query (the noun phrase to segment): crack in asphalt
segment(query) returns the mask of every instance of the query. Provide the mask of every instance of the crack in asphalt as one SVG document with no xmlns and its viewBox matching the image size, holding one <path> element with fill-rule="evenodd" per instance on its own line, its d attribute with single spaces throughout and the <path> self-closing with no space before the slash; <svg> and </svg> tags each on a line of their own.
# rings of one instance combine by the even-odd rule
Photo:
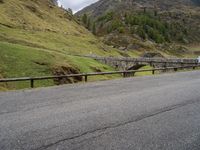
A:
<svg viewBox="0 0 200 150">
<path fill-rule="evenodd" d="M 104 131 L 105 134 L 105 130 L 112 129 L 129 124 L 140 121 L 144 119 L 152 117 L 166 112 L 169 112 L 176 109 L 189 105 L 193 104 L 198 103 L 200 102 L 199 98 L 198 100 L 189 100 L 185 102 L 170 106 L 162 108 L 162 109 L 155 110 L 155 111 L 140 115 L 141 116 L 136 116 L 136 118 L 131 120 L 129 120 L 125 122 L 119 123 L 121 124 L 116 124 L 108 126 L 103 127 L 98 129 L 90 130 L 92 131 L 87 131 L 81 134 L 74 136 L 58 140 L 58 141 L 45 145 L 32 150 L 44 150 L 60 143 L 63 142 L 76 139 L 86 135 L 94 133 L 100 131 Z M 94 137 L 91 138 L 95 138 L 95 135 Z M 101 135 L 103 135 L 102 133 Z"/>
</svg>

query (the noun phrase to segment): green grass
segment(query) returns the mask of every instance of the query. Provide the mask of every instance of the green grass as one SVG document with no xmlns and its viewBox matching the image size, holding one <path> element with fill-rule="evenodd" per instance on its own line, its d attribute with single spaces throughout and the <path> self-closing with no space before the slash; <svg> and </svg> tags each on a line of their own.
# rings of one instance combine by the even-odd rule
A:
<svg viewBox="0 0 200 150">
<path fill-rule="evenodd" d="M 113 56 L 120 55 L 118 51 L 105 45 L 101 42 L 85 28 L 77 23 L 66 11 L 55 6 L 49 8 L 50 4 L 48 0 L 34 2 L 30 0 L 22 1 L 11 0 L 7 0 L 2 4 L 0 4 L 0 41 L 4 41 L 17 44 L 34 47 L 46 49 L 56 52 L 59 52 L 65 54 L 91 54 Z"/>
<path fill-rule="evenodd" d="M 24 77 L 29 76 L 27 77 L 41 76 L 50 75 L 51 73 L 50 66 L 55 62 L 54 57 L 51 53 L 49 53 L 39 50 L 41 49 L 36 49 L 28 47 L 18 45 L 14 44 L 0 42 L 0 67 L 1 75 L 4 77 L 9 78 L 20 77 Z M 19 82 L 15 84 L 10 84 L 9 83 L 8 88 L 14 89 L 18 89 L 22 88 L 27 87 L 29 83 L 23 82 Z M 51 82 L 43 81 L 45 82 L 41 82 L 38 86 L 52 85 L 53 84 L 52 80 Z M 45 65 L 39 65 L 39 63 L 43 64 Z"/>
<path fill-rule="evenodd" d="M 152 71 L 148 71 L 146 72 L 139 72 L 135 73 L 135 76 L 143 76 L 152 75 Z M 139 70 L 152 69 L 154 68 L 148 65 L 143 67 L 142 66 Z"/>
<path fill-rule="evenodd" d="M 72 56 L 66 55 L 59 53 L 50 51 L 43 49 L 36 48 L 3 42 L 0 42 L 0 75 L 3 77 L 9 78 L 22 77 L 31 77 L 42 76 L 53 75 L 52 72 L 52 68 L 56 68 L 55 67 L 59 68 L 59 66 L 65 66 L 73 68 L 78 69 L 83 73 L 100 71 L 113 71 L 114 69 L 113 68 L 106 65 L 100 63 L 92 59 Z M 1 85 L 1 90 L 6 88 L 13 89 L 17 89 L 26 88 L 30 86 L 30 82 L 15 82 L 17 83 L 5 84 Z M 37 87 L 54 85 L 54 82 L 51 80 L 46 80 L 44 81 L 37 81 L 35 85 Z M 106 79 L 118 77 L 119 76 L 114 75 L 112 76 L 101 76 L 91 77 L 90 80 L 106 80 Z"/>
<path fill-rule="evenodd" d="M 112 67 L 100 63 L 93 59 L 74 56 L 66 55 L 60 53 L 49 51 L 45 49 L 36 48 L 3 42 L 0 42 L 0 73 L 2 77 L 12 78 L 19 77 L 28 77 L 45 76 L 52 75 L 52 67 L 66 66 L 79 69 L 81 73 L 98 72 L 115 71 Z M 0 86 L 0 90 L 3 91 L 7 89 L 5 88 L 12 89 L 21 89 L 30 87 L 30 82 L 14 82 L 16 83 L 2 84 Z M 122 77 L 119 75 L 105 75 L 101 76 L 96 76 L 88 77 L 89 81 L 104 80 L 112 79 Z M 35 81 L 35 87 L 51 86 L 55 83 L 51 80 L 46 80 L 42 81 Z M 151 74 L 149 71 L 144 73 L 136 73 L 136 76 L 147 75 Z M 140 69 L 148 69 L 151 67 L 147 66 Z"/>
<path fill-rule="evenodd" d="M 63 71 L 61 67 L 71 68 L 80 72 L 112 71 L 114 69 L 91 59 L 71 56 L 69 54 L 89 55 L 114 56 L 118 56 L 120 55 L 119 51 L 105 45 L 98 39 L 82 26 L 76 22 L 77 21 L 64 10 L 52 5 L 48 0 L 39 1 L 35 2 L 31 0 L 23 0 L 19 1 L 13 0 L 7 0 L 0 4 L 0 78 L 29 77 L 52 75 L 55 68 Z M 0 90 L 11 89 L 19 89 L 31 86 L 29 82 L 15 82 L 17 83 L 1 84 L 0 86 Z M 53 80 L 49 80 L 45 81 L 36 81 L 36 87 L 54 85 Z M 103 80 L 109 78 L 113 78 L 116 76 L 99 76 L 97 77 L 91 77 L 91 80 Z"/>
<path fill-rule="evenodd" d="M 88 36 L 84 36 L 78 35 L 80 36 L 70 35 L 66 35 L 62 33 L 58 33 L 39 31 L 29 31 L 21 29 L 12 29 L 5 27 L 1 27 L 0 25 L 0 32 L 3 36 L 0 35 L 0 40 L 2 41 L 6 41 L 12 43 L 16 43 L 22 45 L 41 48 L 48 49 L 48 50 L 57 52 L 65 54 L 78 54 L 87 55 L 91 54 L 100 55 L 108 55 L 106 56 L 112 55 L 116 56 L 120 54 L 116 50 L 104 45 L 92 36 L 92 35 L 88 34 Z"/>
<path fill-rule="evenodd" d="M 68 60 L 69 60 L 79 68 L 81 72 L 85 73 L 96 72 L 104 72 L 113 71 L 115 70 L 111 67 L 104 64 L 102 64 L 95 60 L 89 58 L 85 58 L 68 56 Z M 102 80 L 112 79 L 120 77 L 120 75 L 106 75 L 101 76 L 93 76 L 89 77 L 89 81 Z"/>
</svg>

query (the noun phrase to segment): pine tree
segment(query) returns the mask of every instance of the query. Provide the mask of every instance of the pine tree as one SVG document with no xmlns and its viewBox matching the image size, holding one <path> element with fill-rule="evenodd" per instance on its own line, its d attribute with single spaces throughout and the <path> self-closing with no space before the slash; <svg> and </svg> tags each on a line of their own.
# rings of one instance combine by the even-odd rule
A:
<svg viewBox="0 0 200 150">
<path fill-rule="evenodd" d="M 88 25 L 87 24 L 88 19 L 87 14 L 84 14 L 82 17 L 82 21 L 84 25 Z"/>
<path fill-rule="evenodd" d="M 91 19 L 89 17 L 87 21 L 87 26 L 86 26 L 89 31 L 91 28 Z"/>
<path fill-rule="evenodd" d="M 72 16 L 73 14 L 73 12 L 71 8 L 68 8 L 67 10 Z"/>
<path fill-rule="evenodd" d="M 93 23 L 92 32 L 95 36 L 96 34 L 96 23 L 95 22 Z"/>
</svg>

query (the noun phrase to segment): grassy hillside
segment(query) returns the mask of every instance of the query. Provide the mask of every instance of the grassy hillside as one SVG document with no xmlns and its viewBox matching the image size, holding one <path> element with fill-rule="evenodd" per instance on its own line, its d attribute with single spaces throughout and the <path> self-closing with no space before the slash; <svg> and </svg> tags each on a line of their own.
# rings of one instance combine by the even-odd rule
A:
<svg viewBox="0 0 200 150">
<path fill-rule="evenodd" d="M 102 71 L 114 70 L 112 68 L 87 58 L 81 58 L 68 55 L 70 54 L 85 54 L 106 55 L 108 56 L 113 55 L 120 55 L 119 51 L 104 45 L 88 31 L 80 25 L 77 22 L 67 11 L 56 6 L 48 0 L 7 0 L 0 1 L 0 78 L 15 77 L 33 76 L 56 75 L 71 73 Z M 35 86 L 43 86 L 61 83 L 82 81 L 79 77 L 78 79 L 72 79 L 65 81 L 47 81 L 37 82 Z M 17 89 L 27 87 L 29 83 L 17 83 L 13 84 L 0 84 L 1 89 Z M 98 77 L 98 79 L 105 79 L 110 77 Z"/>
<path fill-rule="evenodd" d="M 38 0 L 33 1 L 29 0 L 18 0 L 20 1 L 12 0 L 7 0 L 0 4 L 0 40 L 18 44 L 47 49 L 64 53 L 71 53 L 84 54 L 95 53 L 101 55 L 107 55 L 111 52 L 115 54 L 113 50 L 105 46 L 89 32 L 83 27 L 78 24 L 68 12 L 62 9 L 57 7 L 52 4 L 47 0 L 42 1 Z"/>
<path fill-rule="evenodd" d="M 110 71 L 114 69 L 106 65 L 98 63 L 98 62 L 92 59 L 77 57 L 68 55 L 58 54 L 57 52 L 49 51 L 39 48 L 34 48 L 17 44 L 13 44 L 4 42 L 0 42 L 0 77 L 5 77 L 9 78 L 18 77 L 24 77 L 28 76 L 32 77 L 37 76 L 58 75 L 62 75 L 70 73 L 88 72 L 101 71 Z M 50 80 L 42 81 L 36 81 L 36 87 L 47 86 L 56 84 L 61 83 L 71 83 L 83 80 L 79 78 L 75 78 L 68 81 L 62 82 L 63 81 L 58 82 Z M 0 86 L 6 88 L 11 89 L 15 89 L 26 88 L 30 86 L 28 82 L 15 83 L 5 84 L 0 84 Z M 89 78 L 89 80 L 104 80 L 118 76 L 98 76 L 94 78 Z"/>
</svg>

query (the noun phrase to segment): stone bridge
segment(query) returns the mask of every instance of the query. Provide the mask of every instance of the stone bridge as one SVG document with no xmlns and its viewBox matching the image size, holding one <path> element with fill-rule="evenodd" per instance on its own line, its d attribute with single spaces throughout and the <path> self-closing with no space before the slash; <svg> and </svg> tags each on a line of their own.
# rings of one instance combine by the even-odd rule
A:
<svg viewBox="0 0 200 150">
<path fill-rule="evenodd" d="M 198 64 L 198 59 L 187 59 L 169 58 L 171 59 L 163 58 L 140 58 L 118 57 L 120 58 L 114 57 L 109 57 L 91 56 L 86 56 L 92 58 L 102 63 L 106 64 L 115 68 L 119 70 L 136 70 L 144 66 L 149 65 L 155 68 L 168 67 L 175 67 L 188 66 Z"/>
</svg>

